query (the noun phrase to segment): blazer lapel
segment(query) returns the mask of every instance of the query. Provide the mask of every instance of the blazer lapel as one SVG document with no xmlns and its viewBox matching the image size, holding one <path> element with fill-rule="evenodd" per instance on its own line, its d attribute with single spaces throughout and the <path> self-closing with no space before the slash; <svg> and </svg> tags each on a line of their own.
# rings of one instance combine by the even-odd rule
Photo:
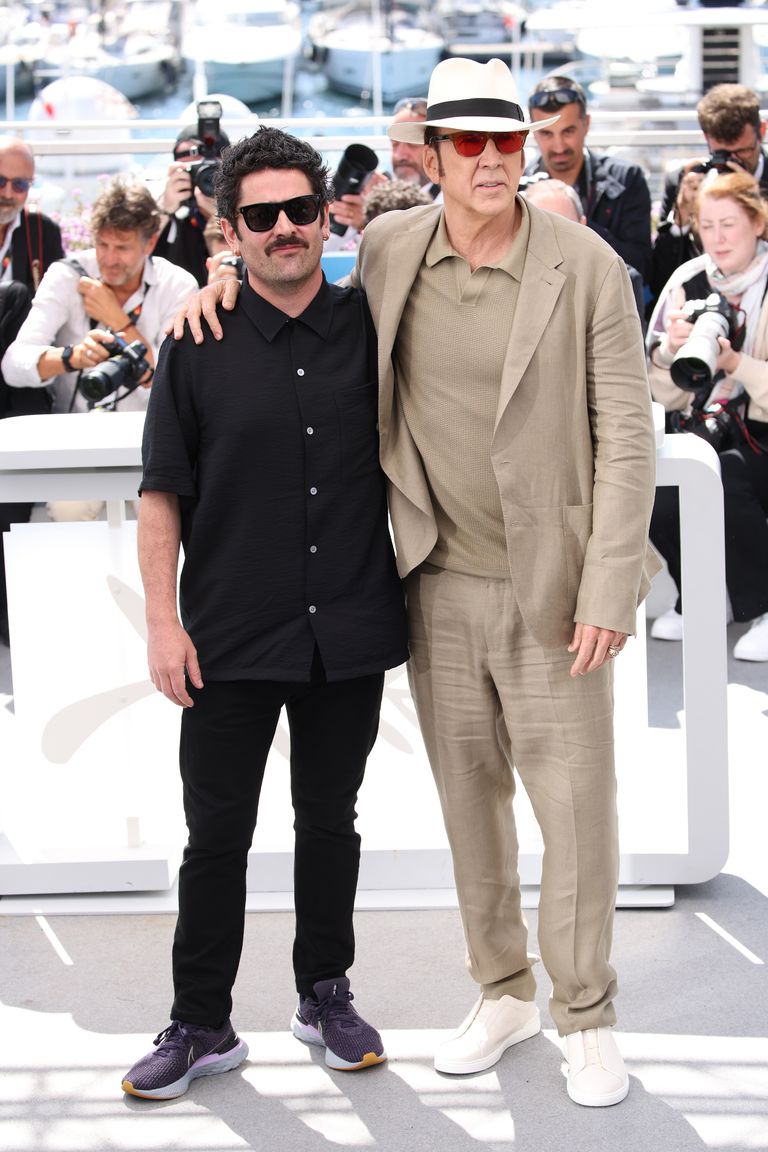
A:
<svg viewBox="0 0 768 1152">
<path fill-rule="evenodd" d="M 530 361 L 541 342 L 565 281 L 565 277 L 556 267 L 563 259 L 552 228 L 546 218 L 546 214 L 530 208 L 530 237 L 517 304 L 512 321 L 503 372 L 495 424 L 497 428 L 505 410 L 515 392 Z"/>
<path fill-rule="evenodd" d="M 377 329 L 378 334 L 380 378 L 384 378 L 386 368 L 390 360 L 399 322 L 409 293 L 419 271 L 424 255 L 434 231 L 437 215 L 431 215 L 426 222 L 420 221 L 412 228 L 398 231 L 389 244 L 385 279 L 386 290 L 380 302 Z"/>
</svg>

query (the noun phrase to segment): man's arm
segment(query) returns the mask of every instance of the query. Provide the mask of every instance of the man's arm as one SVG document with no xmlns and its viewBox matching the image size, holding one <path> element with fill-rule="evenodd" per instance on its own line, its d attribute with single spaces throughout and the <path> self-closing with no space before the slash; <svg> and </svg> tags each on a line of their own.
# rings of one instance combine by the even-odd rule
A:
<svg viewBox="0 0 768 1152">
<path fill-rule="evenodd" d="M 610 201 L 604 195 L 598 202 L 594 219 L 588 219 L 589 225 L 611 245 L 624 261 L 637 269 L 646 281 L 650 274 L 652 246 L 651 241 L 651 202 L 649 188 L 642 170 L 635 165 L 630 165 L 625 174 L 625 190 L 617 200 Z M 613 221 L 609 224 L 602 222 L 600 209 L 607 204 L 613 204 Z"/>
<path fill-rule="evenodd" d="M 613 261 L 599 290 L 587 334 L 587 399 L 592 437 L 594 464 L 592 532 L 587 544 L 577 602 L 575 620 L 634 634 L 637 607 L 647 552 L 648 528 L 655 492 L 655 440 L 643 345 L 628 276 L 621 260 Z"/>
<path fill-rule="evenodd" d="M 57 341 L 58 333 L 67 329 L 85 333 L 89 326 L 77 289 L 78 275 L 65 265 L 56 263 L 46 272 L 32 302 L 32 306 L 15 340 L 9 347 L 2 360 L 2 371 L 6 383 L 13 387 L 36 387 L 47 383 L 40 376 L 38 364 L 45 353 L 63 346 L 66 340 Z M 54 375 L 63 371 L 59 354 Z"/>
<path fill-rule="evenodd" d="M 138 521 L 138 549 L 140 570 L 145 593 L 148 634 L 148 663 L 151 678 L 155 687 L 174 703 L 183 707 L 192 707 L 194 703 L 186 689 L 185 668 L 193 685 L 198 689 L 203 686 L 196 650 L 189 636 L 180 623 L 177 612 L 177 573 L 181 534 L 179 502 L 176 494 L 160 491 L 144 490 L 141 497 Z"/>
</svg>

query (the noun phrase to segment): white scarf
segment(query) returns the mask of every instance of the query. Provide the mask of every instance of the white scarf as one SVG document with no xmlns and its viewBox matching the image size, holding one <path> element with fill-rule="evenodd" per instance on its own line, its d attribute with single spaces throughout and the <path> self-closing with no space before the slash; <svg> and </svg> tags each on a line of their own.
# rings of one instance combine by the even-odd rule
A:
<svg viewBox="0 0 768 1152">
<path fill-rule="evenodd" d="M 768 243 L 762 239 L 757 242 L 755 255 L 747 268 L 739 272 L 725 274 L 718 269 L 711 258 L 707 259 L 705 270 L 709 284 L 713 289 L 729 299 L 738 297 L 740 310 L 744 313 L 746 330 L 742 350 L 749 356 L 753 351 L 755 333 L 765 291 L 765 284 L 768 273 Z"/>
</svg>

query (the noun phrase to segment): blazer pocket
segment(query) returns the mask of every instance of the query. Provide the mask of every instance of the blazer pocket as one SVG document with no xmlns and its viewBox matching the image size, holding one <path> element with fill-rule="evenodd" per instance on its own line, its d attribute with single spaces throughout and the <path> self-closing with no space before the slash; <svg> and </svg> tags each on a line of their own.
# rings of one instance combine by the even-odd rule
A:
<svg viewBox="0 0 768 1152">
<path fill-rule="evenodd" d="M 578 594 L 581 581 L 587 546 L 592 533 L 593 505 L 589 504 L 563 507 L 563 530 L 569 598 L 574 599 Z"/>
</svg>

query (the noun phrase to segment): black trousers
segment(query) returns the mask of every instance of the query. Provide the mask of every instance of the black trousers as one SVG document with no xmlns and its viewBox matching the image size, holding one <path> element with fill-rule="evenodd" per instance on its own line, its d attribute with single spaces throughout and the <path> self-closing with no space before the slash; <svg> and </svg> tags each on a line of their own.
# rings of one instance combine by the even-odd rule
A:
<svg viewBox="0 0 768 1152">
<path fill-rule="evenodd" d="M 768 453 L 756 453 L 746 446 L 740 449 L 724 452 L 720 457 L 724 496 L 726 582 L 735 621 L 748 621 L 768 612 L 768 458 Z M 651 522 L 650 535 L 653 544 L 664 557 L 679 593 L 681 585 L 680 525 L 678 492 L 675 487 L 659 487 L 657 491 Z M 676 609 L 682 612 L 682 598 L 678 595 Z M 707 563 L 706 556 L 700 562 Z"/>
<path fill-rule="evenodd" d="M 368 755 L 377 735 L 384 673 L 327 684 L 316 658 L 311 683 L 262 681 L 208 682 L 201 691 L 188 686 L 196 704 L 182 713 L 180 763 L 189 838 L 179 876 L 179 915 L 173 945 L 174 1000 L 171 1017 L 200 1025 L 216 1025 L 231 1015 L 231 992 L 239 965 L 243 941 L 247 856 L 254 832 L 265 765 L 283 704 L 286 708 L 291 740 L 290 772 L 295 834 L 294 885 L 296 921 L 293 960 L 297 991 L 308 996 L 317 981 L 344 975 L 354 960 L 353 910 L 359 866 L 360 839 L 354 828 L 356 800 Z M 259 964 L 279 963 L 278 958 L 263 956 Z"/>
<path fill-rule="evenodd" d="M 3 533 L 9 532 L 12 524 L 28 522 L 34 505 L 30 503 L 5 503 L 0 505 L 0 632 L 7 630 L 8 618 L 8 610 Z"/>
</svg>

